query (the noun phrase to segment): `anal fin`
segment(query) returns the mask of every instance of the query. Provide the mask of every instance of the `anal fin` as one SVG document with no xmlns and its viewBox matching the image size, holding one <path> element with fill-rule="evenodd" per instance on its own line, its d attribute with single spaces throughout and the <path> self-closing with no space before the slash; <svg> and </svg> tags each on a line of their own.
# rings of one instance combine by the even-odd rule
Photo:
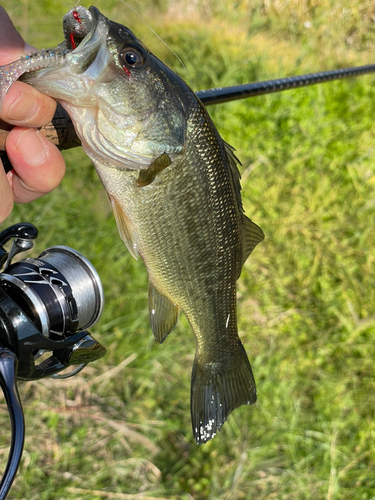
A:
<svg viewBox="0 0 375 500">
<path fill-rule="evenodd" d="M 245 350 L 240 341 L 235 361 L 230 367 L 224 363 L 203 363 L 197 355 L 193 366 L 191 388 L 191 413 L 193 432 L 197 444 L 202 444 L 212 439 L 221 428 L 228 416 L 235 408 L 244 404 L 253 404 L 257 400 L 256 387 L 251 368 Z"/>
<path fill-rule="evenodd" d="M 138 258 L 139 246 L 138 238 L 136 233 L 131 223 L 121 207 L 113 197 L 109 196 L 112 206 L 115 218 L 120 235 L 125 244 L 132 256 L 136 259 Z"/>
<path fill-rule="evenodd" d="M 178 322 L 180 308 L 175 304 L 166 296 L 157 290 L 149 280 L 148 296 L 149 304 L 149 315 L 151 328 L 156 340 L 160 343 L 162 343 Z"/>
</svg>

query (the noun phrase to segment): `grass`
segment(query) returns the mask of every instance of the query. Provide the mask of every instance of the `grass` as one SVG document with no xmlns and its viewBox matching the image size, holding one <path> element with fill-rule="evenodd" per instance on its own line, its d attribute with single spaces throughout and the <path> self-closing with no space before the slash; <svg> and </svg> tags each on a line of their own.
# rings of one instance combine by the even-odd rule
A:
<svg viewBox="0 0 375 500">
<path fill-rule="evenodd" d="M 86 255 L 96 267 L 104 284 L 106 305 L 102 319 L 92 332 L 108 349 L 108 355 L 68 381 L 44 380 L 20 385 L 27 430 L 24 456 L 10 498 L 19 499 L 210 499 L 367 500 L 375 498 L 375 371 L 374 367 L 375 347 L 375 230 L 375 129 L 373 123 L 375 108 L 374 76 L 367 76 L 208 108 L 223 138 L 236 147 L 242 162 L 243 202 L 247 214 L 265 230 L 266 238 L 246 263 L 238 283 L 239 329 L 257 380 L 259 398 L 256 405 L 237 409 L 214 440 L 199 448 L 192 441 L 189 407 L 190 372 L 196 343 L 184 317 L 162 347 L 154 342 L 148 323 L 146 273 L 142 263 L 132 259 L 119 239 L 109 204 L 94 171 L 82 150 L 67 151 L 67 174 L 59 189 L 30 205 L 17 206 L 7 223 L 28 219 L 40 228 L 37 252 L 57 243 L 72 246 Z M 375 7 L 369 2 L 330 1 L 213 1 L 144 2 L 134 5 L 185 63 L 184 69 L 177 60 L 122 3 L 114 1 L 95 3 L 107 15 L 129 25 L 154 50 L 197 89 L 373 62 Z M 4 0 L 3 4 L 30 43 L 47 47 L 61 41 L 60 20 L 69 7 L 55 1 Z M 1 407 L 0 457 L 5 466 L 11 434 L 4 403 Z"/>
</svg>

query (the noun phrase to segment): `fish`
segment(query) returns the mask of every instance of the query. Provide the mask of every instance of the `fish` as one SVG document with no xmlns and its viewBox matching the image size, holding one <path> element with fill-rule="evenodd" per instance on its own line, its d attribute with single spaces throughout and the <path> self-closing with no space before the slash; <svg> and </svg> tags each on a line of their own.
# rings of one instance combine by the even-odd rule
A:
<svg viewBox="0 0 375 500">
<path fill-rule="evenodd" d="M 162 343 L 175 327 L 182 310 L 196 337 L 196 349 L 191 378 L 191 415 L 193 435 L 197 444 L 204 444 L 215 436 L 234 409 L 242 405 L 255 403 L 257 398 L 256 386 L 250 363 L 237 329 L 236 283 L 244 263 L 258 243 L 264 239 L 263 230 L 245 215 L 241 198 L 239 163 L 234 149 L 221 138 L 205 107 L 186 83 L 150 51 L 129 28 L 108 19 L 94 6 L 87 9 L 79 5 L 68 12 L 63 19 L 64 41 L 55 48 L 39 51 L 0 69 L 0 95 L 2 100 L 12 83 L 19 78 L 42 92 L 56 99 L 69 113 L 84 150 L 91 160 L 110 199 L 120 235 L 132 256 L 142 258 L 148 273 L 148 296 L 150 327 L 157 342 Z"/>
</svg>

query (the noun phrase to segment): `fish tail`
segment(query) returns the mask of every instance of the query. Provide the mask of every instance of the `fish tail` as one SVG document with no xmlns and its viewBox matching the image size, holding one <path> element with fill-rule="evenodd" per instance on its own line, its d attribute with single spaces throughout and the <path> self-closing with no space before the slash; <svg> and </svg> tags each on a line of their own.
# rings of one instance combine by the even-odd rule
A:
<svg viewBox="0 0 375 500">
<path fill-rule="evenodd" d="M 220 365 L 220 363 L 202 363 L 197 354 L 195 358 L 192 374 L 191 395 L 191 412 L 193 432 L 197 444 L 202 444 L 212 439 L 221 428 L 230 413 L 238 406 L 255 403 L 257 398 L 256 387 L 251 367 L 245 350 L 240 340 L 234 363 Z"/>
</svg>

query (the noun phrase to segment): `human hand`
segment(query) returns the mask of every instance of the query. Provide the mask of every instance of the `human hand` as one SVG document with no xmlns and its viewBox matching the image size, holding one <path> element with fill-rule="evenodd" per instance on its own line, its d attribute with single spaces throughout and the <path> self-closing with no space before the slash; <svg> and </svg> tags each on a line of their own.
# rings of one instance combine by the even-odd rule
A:
<svg viewBox="0 0 375 500">
<path fill-rule="evenodd" d="M 0 162 L 0 222 L 4 221 L 12 211 L 14 202 L 25 203 L 32 201 L 46 194 L 56 188 L 64 176 L 65 170 L 65 165 L 63 157 L 57 147 L 51 143 L 35 128 L 29 127 L 41 127 L 50 122 L 53 117 L 56 107 L 56 100 L 42 94 L 25 83 L 15 82 L 5 97 L 0 114 L 0 119 L 16 127 L 10 132 L 6 142 L 6 151 L 13 168 L 7 175 Z M 0 66 L 18 59 L 22 56 L 35 50 L 25 42 L 17 31 L 5 10 L 0 5 Z"/>
</svg>

